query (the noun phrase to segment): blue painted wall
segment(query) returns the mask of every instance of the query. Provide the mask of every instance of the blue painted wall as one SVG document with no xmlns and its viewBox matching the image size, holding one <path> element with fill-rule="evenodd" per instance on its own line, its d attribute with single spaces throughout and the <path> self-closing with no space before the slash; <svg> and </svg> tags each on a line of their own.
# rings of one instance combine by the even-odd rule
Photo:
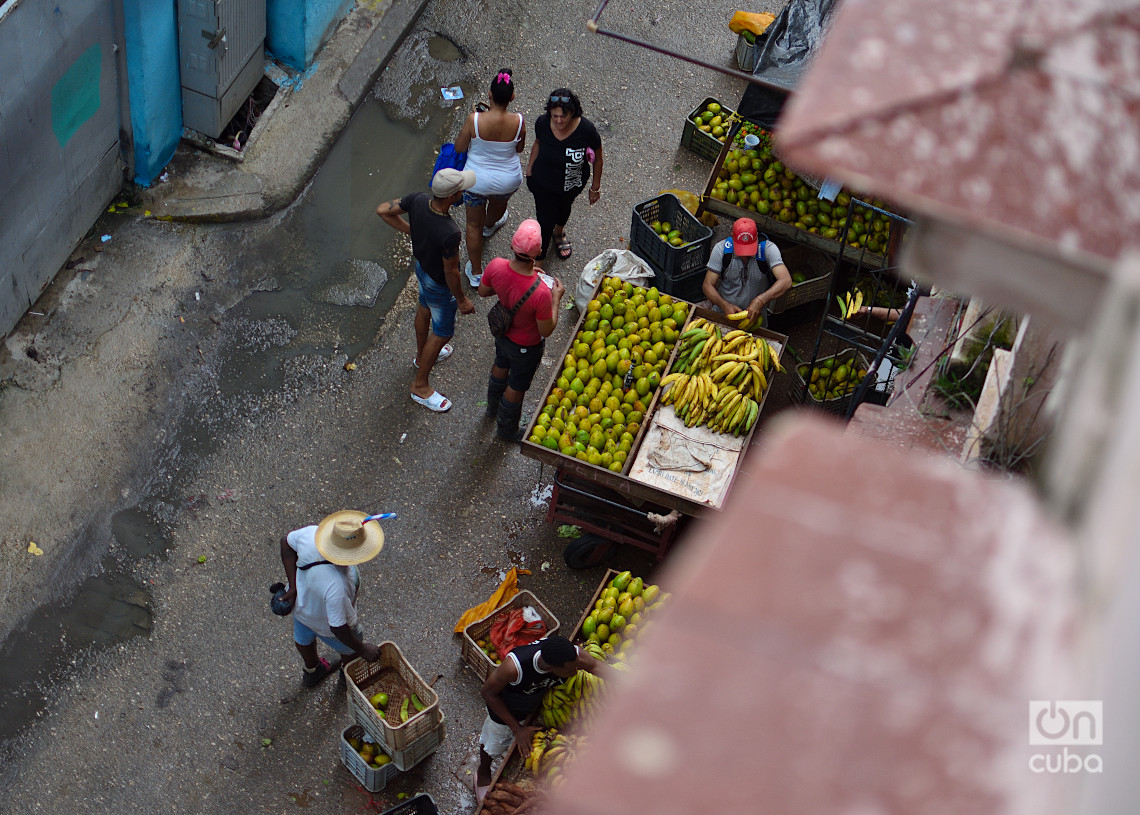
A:
<svg viewBox="0 0 1140 815">
<path fill-rule="evenodd" d="M 123 0 L 124 28 L 131 122 L 134 144 L 135 182 L 146 187 L 158 176 L 175 153 L 182 131 L 181 88 L 179 71 L 177 30 L 174 0 Z"/>
<path fill-rule="evenodd" d="M 310 66 L 320 48 L 332 33 L 336 25 L 353 5 L 353 0 L 267 0 L 267 26 L 266 47 L 276 59 L 299 70 L 304 70 Z"/>
</svg>

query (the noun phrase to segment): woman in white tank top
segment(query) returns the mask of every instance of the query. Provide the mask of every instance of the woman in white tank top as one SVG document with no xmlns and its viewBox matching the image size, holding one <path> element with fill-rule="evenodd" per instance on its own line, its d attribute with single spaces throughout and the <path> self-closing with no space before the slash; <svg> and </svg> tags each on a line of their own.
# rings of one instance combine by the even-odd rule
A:
<svg viewBox="0 0 1140 815">
<path fill-rule="evenodd" d="M 476 185 L 464 193 L 466 216 L 466 240 L 469 259 L 465 271 L 471 286 L 477 289 L 483 272 L 483 241 L 505 224 L 509 215 L 507 208 L 509 198 L 521 186 L 523 178 L 519 156 L 525 148 L 526 134 L 525 121 L 523 115 L 508 112 L 507 108 L 515 96 L 511 70 L 503 69 L 497 74 L 490 87 L 491 106 L 487 111 L 470 113 L 455 141 L 456 152 L 468 152 L 465 169 L 475 171 Z"/>
</svg>

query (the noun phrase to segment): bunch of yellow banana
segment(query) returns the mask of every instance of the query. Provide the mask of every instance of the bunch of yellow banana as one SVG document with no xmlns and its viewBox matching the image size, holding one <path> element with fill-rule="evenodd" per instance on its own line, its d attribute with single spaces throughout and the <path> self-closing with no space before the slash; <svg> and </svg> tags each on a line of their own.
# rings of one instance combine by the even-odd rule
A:
<svg viewBox="0 0 1140 815">
<path fill-rule="evenodd" d="M 546 727 L 560 730 L 573 721 L 592 718 L 605 682 L 588 671 L 580 670 L 559 686 L 548 690 L 543 696 L 542 705 L 543 722 Z"/>
<path fill-rule="evenodd" d="M 846 320 L 857 315 L 863 303 L 864 297 L 863 291 L 857 289 L 854 296 L 848 291 L 843 299 L 836 297 L 840 312 L 841 319 Z"/>
<path fill-rule="evenodd" d="M 703 423 L 715 431 L 739 435 L 750 430 L 758 417 L 760 401 L 769 384 L 769 373 L 773 368 L 780 373 L 784 370 L 779 361 L 779 351 L 766 339 L 738 329 L 723 334 L 719 325 L 697 317 L 682 336 L 681 350 L 671 372 L 660 383 L 668 388 L 662 397 L 663 404 L 672 404 L 679 417 L 690 427 Z"/>
<path fill-rule="evenodd" d="M 562 686 L 558 686 L 547 691 L 544 695 L 542 701 L 541 713 L 544 726 L 548 728 L 563 729 L 571 720 L 571 699 Z"/>
<path fill-rule="evenodd" d="M 538 730 L 532 735 L 531 750 L 524 763 L 525 768 L 533 773 L 535 773 L 540 765 L 544 754 L 550 743 L 557 735 L 557 730 L 551 728 L 544 730 Z"/>
<path fill-rule="evenodd" d="M 531 756 L 527 760 L 527 768 L 536 775 L 542 774 L 551 788 L 557 788 L 564 779 L 564 769 L 574 758 L 577 751 L 587 747 L 586 737 L 559 733 L 546 736 L 542 743 L 540 749 L 536 751 L 533 740 Z"/>
</svg>

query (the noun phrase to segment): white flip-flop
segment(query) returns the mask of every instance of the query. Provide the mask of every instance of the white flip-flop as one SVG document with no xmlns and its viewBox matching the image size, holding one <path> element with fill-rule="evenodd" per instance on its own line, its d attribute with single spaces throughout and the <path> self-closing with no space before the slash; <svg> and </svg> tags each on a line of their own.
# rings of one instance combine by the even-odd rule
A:
<svg viewBox="0 0 1140 815">
<path fill-rule="evenodd" d="M 454 350 L 453 346 L 449 343 L 446 343 L 437 357 L 437 362 L 442 361 L 451 356 Z M 419 368 L 418 359 L 413 358 L 413 367 Z"/>
<path fill-rule="evenodd" d="M 414 393 L 410 393 L 411 398 L 416 402 L 434 412 L 441 413 L 448 411 L 452 406 L 452 402 L 437 391 L 433 391 L 433 394 L 429 398 L 420 397 Z"/>
</svg>

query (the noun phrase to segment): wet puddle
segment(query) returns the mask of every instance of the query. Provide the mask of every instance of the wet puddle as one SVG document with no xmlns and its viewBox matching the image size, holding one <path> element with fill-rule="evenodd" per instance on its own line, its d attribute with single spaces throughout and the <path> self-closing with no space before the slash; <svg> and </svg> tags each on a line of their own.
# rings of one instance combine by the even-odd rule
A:
<svg viewBox="0 0 1140 815">
<path fill-rule="evenodd" d="M 235 344 L 234 351 L 222 364 L 219 385 L 223 395 L 268 391 L 282 386 L 285 361 L 298 356 L 345 354 L 350 360 L 369 347 L 386 314 L 407 281 L 410 270 L 410 245 L 405 237 L 383 223 L 374 211 L 380 203 L 426 187 L 446 122 L 445 111 L 430 108 L 426 128 L 392 119 L 380 103 L 370 101 L 359 110 L 332 150 L 302 201 L 277 231 L 289 239 L 281 245 L 251 248 L 248 262 L 272 273 L 271 284 L 251 294 L 227 314 L 252 348 Z"/>
<path fill-rule="evenodd" d="M 302 201 L 270 236 L 280 242 L 251 246 L 237 262 L 272 271 L 275 285 L 251 294 L 226 315 L 233 341 L 219 363 L 219 390 L 224 410 L 214 400 L 192 408 L 179 420 L 161 457 L 170 474 L 143 504 L 160 508 L 164 521 L 175 522 L 181 512 L 217 503 L 222 496 L 186 496 L 185 483 L 244 409 L 226 397 L 271 391 L 284 383 L 283 363 L 294 356 L 345 354 L 351 358 L 367 349 L 409 275 L 410 244 L 375 215 L 377 204 L 425 188 L 446 123 L 444 110 L 430 107 L 426 129 L 389 118 L 380 102 L 368 101 L 344 130 Z M 16 748 L 19 732 L 45 709 L 52 697 L 51 683 L 74 668 L 77 652 L 104 648 L 151 631 L 151 600 L 144 587 L 125 575 L 132 562 L 166 553 L 170 541 L 161 524 L 139 507 L 118 511 L 110 521 L 116 549 L 102 560 L 96 574 L 82 582 L 70 602 L 37 616 L 7 639 L 0 651 L 0 756 Z"/>
</svg>

